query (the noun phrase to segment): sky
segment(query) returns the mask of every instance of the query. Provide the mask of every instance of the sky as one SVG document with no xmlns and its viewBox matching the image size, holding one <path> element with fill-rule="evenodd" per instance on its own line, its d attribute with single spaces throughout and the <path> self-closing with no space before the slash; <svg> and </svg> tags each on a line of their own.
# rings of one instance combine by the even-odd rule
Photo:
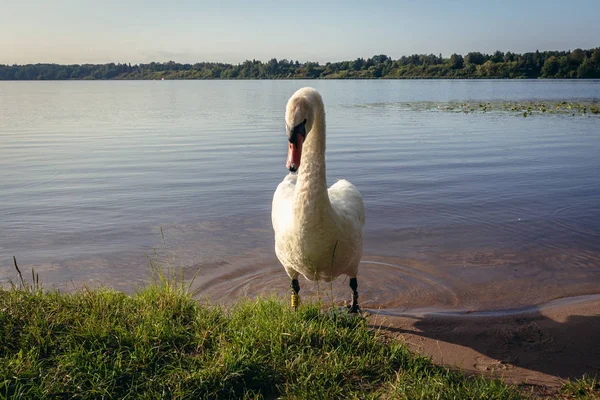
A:
<svg viewBox="0 0 600 400">
<path fill-rule="evenodd" d="M 521 53 L 530 51 L 588 49 L 600 46 L 600 0 L 490 1 L 427 0 L 321 1 L 225 0 L 103 0 L 0 0 L 0 64 L 54 63 L 65 64 L 100 63 L 136 63 L 172 61 L 186 63 L 210 61 L 236 64 L 248 59 L 267 61 L 272 58 L 325 63 L 371 57 L 376 54 L 386 54 L 394 59 L 411 54 L 465 54 L 472 51 L 491 53 L 497 50 Z"/>
</svg>

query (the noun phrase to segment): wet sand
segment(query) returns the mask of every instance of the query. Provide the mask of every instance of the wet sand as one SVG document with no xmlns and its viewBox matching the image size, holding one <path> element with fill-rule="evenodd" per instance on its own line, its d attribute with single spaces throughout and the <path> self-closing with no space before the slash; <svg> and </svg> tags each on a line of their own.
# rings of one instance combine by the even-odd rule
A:
<svg viewBox="0 0 600 400">
<path fill-rule="evenodd" d="M 415 352 L 432 358 L 434 362 L 475 374 L 502 379 L 508 383 L 550 387 L 557 387 L 569 378 L 578 378 L 585 374 L 600 377 L 600 295 L 573 298 L 569 301 L 552 303 L 504 315 L 475 315 L 463 314 L 447 315 L 431 313 L 409 316 L 392 316 L 373 314 L 368 318 L 371 326 L 380 328 L 392 337 L 404 342 Z"/>
</svg>

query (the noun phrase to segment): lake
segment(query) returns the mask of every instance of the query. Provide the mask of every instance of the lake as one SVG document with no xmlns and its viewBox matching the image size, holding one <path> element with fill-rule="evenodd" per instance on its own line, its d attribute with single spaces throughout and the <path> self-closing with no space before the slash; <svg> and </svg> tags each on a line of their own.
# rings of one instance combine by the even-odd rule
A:
<svg viewBox="0 0 600 400">
<path fill-rule="evenodd" d="M 494 110 L 481 112 L 480 103 L 600 101 L 600 81 L 474 81 L 421 80 L 407 81 L 317 81 L 114 81 L 0 82 L 0 282 L 17 281 L 11 256 L 15 256 L 27 279 L 33 267 L 46 287 L 70 290 L 83 286 L 107 285 L 130 293 L 150 279 L 149 256 L 166 257 L 160 233 L 163 229 L 170 263 L 191 280 L 195 296 L 226 303 L 240 296 L 289 292 L 289 279 L 274 255 L 270 211 L 273 192 L 285 174 L 287 148 L 283 117 L 287 98 L 301 86 L 313 86 L 322 93 L 327 111 L 327 169 L 329 185 L 339 178 L 351 180 L 363 193 L 367 217 L 363 260 L 358 278 L 362 307 L 400 312 L 418 309 L 497 310 L 543 303 L 555 299 L 600 293 L 600 116 L 590 113 L 540 113 L 523 117 L 521 112 Z M 300 281 L 304 297 L 325 293 L 336 300 L 350 299 L 347 279 L 341 277 L 331 285 Z M 466 112 L 444 109 L 448 103 L 471 102 L 476 111 Z"/>
</svg>

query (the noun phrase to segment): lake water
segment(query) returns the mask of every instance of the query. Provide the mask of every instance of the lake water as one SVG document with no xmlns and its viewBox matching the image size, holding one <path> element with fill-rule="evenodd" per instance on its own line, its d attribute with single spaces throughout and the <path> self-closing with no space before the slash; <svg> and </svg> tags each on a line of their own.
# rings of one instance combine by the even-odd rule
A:
<svg viewBox="0 0 600 400">
<path fill-rule="evenodd" d="M 459 101 L 600 100 L 600 81 L 427 81 L 184 81 L 0 82 L 0 281 L 17 280 L 11 256 L 15 255 L 26 278 L 33 267 L 46 286 L 69 290 L 85 285 L 105 285 L 131 292 L 148 280 L 150 269 L 147 257 L 156 249 L 164 260 L 161 227 L 165 236 L 171 264 L 181 269 L 187 278 L 197 275 L 192 285 L 197 296 L 225 302 L 238 297 L 276 292 L 285 295 L 290 281 L 274 255 L 270 213 L 272 194 L 285 174 L 286 141 L 283 118 L 286 101 L 297 88 L 310 85 L 322 92 L 327 112 L 327 163 L 329 184 L 346 177 L 363 193 L 367 216 L 363 262 L 358 276 L 362 307 L 401 311 L 420 308 L 490 310 L 524 306 L 571 296 L 600 293 L 600 118 L 596 115 L 534 115 L 526 118 L 514 112 L 452 112 L 414 105 Z M 347 279 L 338 278 L 332 286 L 300 281 L 304 297 L 324 292 L 337 300 L 350 298 Z"/>
</svg>

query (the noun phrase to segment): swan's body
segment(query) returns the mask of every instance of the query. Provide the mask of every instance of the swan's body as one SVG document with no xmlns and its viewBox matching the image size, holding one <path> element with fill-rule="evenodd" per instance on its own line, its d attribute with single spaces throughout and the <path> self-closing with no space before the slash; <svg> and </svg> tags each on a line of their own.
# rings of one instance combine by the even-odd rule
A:
<svg viewBox="0 0 600 400">
<path fill-rule="evenodd" d="M 363 201 L 359 191 L 348 181 L 340 180 L 326 191 L 328 201 L 321 201 L 308 190 L 298 184 L 299 176 L 290 173 L 279 185 L 274 196 L 272 215 L 273 226 L 275 231 L 275 249 L 277 256 L 291 279 L 297 279 L 299 273 L 311 281 L 321 280 L 330 281 L 343 273 L 353 278 L 357 276 L 359 262 L 362 256 L 362 230 L 364 223 Z"/>
<path fill-rule="evenodd" d="M 346 180 L 339 180 L 327 190 L 325 163 L 325 113 L 321 97 L 315 89 L 304 88 L 297 91 L 289 100 L 286 109 L 286 122 L 289 144 L 288 167 L 291 171 L 298 170 L 297 175 L 290 172 L 278 186 L 273 198 L 272 213 L 272 221 L 275 235 L 275 249 L 277 256 L 294 284 L 299 288 L 297 281 L 299 273 L 310 280 L 319 280 L 330 281 L 342 274 L 349 276 L 356 298 L 356 278 L 362 253 L 363 226 L 365 221 L 363 199 L 357 188 Z"/>
</svg>

